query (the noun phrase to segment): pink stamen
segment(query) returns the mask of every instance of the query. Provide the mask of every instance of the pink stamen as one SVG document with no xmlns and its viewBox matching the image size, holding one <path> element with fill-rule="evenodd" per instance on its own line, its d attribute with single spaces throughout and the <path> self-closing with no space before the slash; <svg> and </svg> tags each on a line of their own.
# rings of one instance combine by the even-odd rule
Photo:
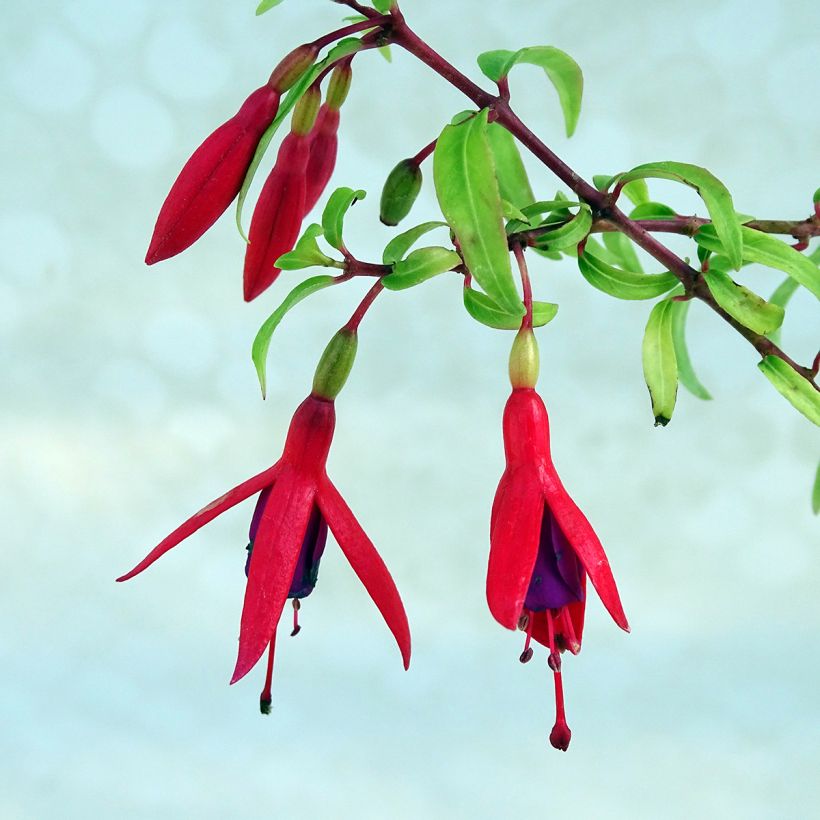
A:
<svg viewBox="0 0 820 820">
<path fill-rule="evenodd" d="M 271 691 L 272 685 L 272 678 L 274 659 L 276 634 L 274 630 L 269 646 L 265 683 L 263 690 L 260 696 L 260 710 L 262 714 L 270 714 L 272 701 Z"/>
<path fill-rule="evenodd" d="M 298 614 L 301 606 L 299 599 L 295 598 L 292 600 L 293 610 L 293 628 L 291 633 L 291 637 L 296 636 L 300 632 L 301 628 L 298 621 Z"/>
<path fill-rule="evenodd" d="M 560 611 L 560 615 L 562 624 L 562 630 L 568 647 L 572 654 L 578 654 L 581 647 L 580 643 L 577 639 L 571 617 L 567 607 L 563 607 Z"/>
<path fill-rule="evenodd" d="M 558 658 L 557 670 L 550 662 L 553 671 L 556 706 L 556 720 L 549 737 L 550 742 L 553 747 L 563 751 L 567 750 L 571 737 L 571 733 L 566 723 L 562 679 L 560 669 L 560 656 L 556 650 L 555 633 L 552 610 L 547 610 L 548 637 L 550 650 L 550 661 L 552 662 L 554 658 Z"/>
</svg>

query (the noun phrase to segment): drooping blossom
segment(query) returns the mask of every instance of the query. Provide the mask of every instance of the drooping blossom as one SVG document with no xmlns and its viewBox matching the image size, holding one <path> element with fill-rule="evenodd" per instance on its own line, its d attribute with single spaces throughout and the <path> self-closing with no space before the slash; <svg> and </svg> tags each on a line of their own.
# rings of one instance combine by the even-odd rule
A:
<svg viewBox="0 0 820 820">
<path fill-rule="evenodd" d="M 260 139 L 277 114 L 281 94 L 291 86 L 312 63 L 317 53 L 314 46 L 301 46 L 292 52 L 277 66 L 267 83 L 250 94 L 237 113 L 208 136 L 184 165 L 161 207 L 145 259 L 149 265 L 176 255 L 191 245 L 208 230 L 228 207 L 238 194 Z"/>
<path fill-rule="evenodd" d="M 548 415 L 542 399 L 534 389 L 538 354 L 534 368 L 511 360 L 512 393 L 505 406 L 503 427 L 506 467 L 496 492 L 492 510 L 487 591 L 488 606 L 496 620 L 509 629 L 522 628 L 527 634 L 521 662 L 529 661 L 533 653 L 530 645 L 532 638 L 549 649 L 548 662 L 554 676 L 556 703 L 556 721 L 549 738 L 552 746 L 565 751 L 571 738 L 565 715 L 560 655 L 565 649 L 577 655 L 582 645 L 587 576 L 616 624 L 626 631 L 630 631 L 606 554 L 591 525 L 563 486 L 551 460 Z M 519 333 L 519 339 L 526 339 L 531 330 Z"/>
<path fill-rule="evenodd" d="M 230 683 L 238 681 L 254 667 L 267 648 L 269 653 L 265 686 L 259 701 L 263 712 L 269 711 L 272 672 L 277 626 L 288 598 L 294 602 L 294 634 L 299 630 L 296 612 L 300 600 L 314 592 L 328 528 L 391 630 L 400 649 L 405 669 L 410 665 L 411 639 L 405 611 L 390 573 L 367 535 L 326 473 L 326 462 L 335 426 L 335 396 L 344 381 L 321 378 L 318 370 L 313 392 L 302 402 L 292 419 L 282 455 L 272 467 L 237 486 L 195 514 L 164 539 L 135 568 L 116 580 L 123 581 L 133 578 L 182 541 L 222 513 L 255 494 L 259 496 L 251 524 L 246 588 L 240 627 L 238 655 Z M 346 355 L 345 344 L 352 344 L 343 331 L 333 355 Z"/>
</svg>

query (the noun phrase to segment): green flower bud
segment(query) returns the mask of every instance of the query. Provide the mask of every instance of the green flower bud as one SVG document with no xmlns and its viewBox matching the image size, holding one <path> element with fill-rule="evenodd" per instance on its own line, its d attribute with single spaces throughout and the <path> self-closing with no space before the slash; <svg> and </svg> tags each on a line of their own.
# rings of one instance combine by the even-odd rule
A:
<svg viewBox="0 0 820 820">
<path fill-rule="evenodd" d="M 291 132 L 300 135 L 306 135 L 312 128 L 318 112 L 321 101 L 321 95 L 318 88 L 311 86 L 305 92 L 296 105 L 294 109 L 291 121 Z"/>
<path fill-rule="evenodd" d="M 313 64 L 318 53 L 318 49 L 312 45 L 308 44 L 299 46 L 283 58 L 271 74 L 268 84 L 279 93 L 289 90 Z"/>
<path fill-rule="evenodd" d="M 326 99 L 327 105 L 334 110 L 339 110 L 343 104 L 347 96 L 351 84 L 352 74 L 350 63 L 346 63 L 336 67 L 331 75 L 327 90 Z"/>
<path fill-rule="evenodd" d="M 314 396 L 331 401 L 335 399 L 345 384 L 354 363 L 357 347 L 357 333 L 344 327 L 334 335 L 324 351 L 315 372 L 312 392 Z"/>
<path fill-rule="evenodd" d="M 539 352 L 537 343 L 531 328 L 520 328 L 512 347 L 509 360 L 509 376 L 513 388 L 534 388 L 538 379 L 539 369 Z"/>
<path fill-rule="evenodd" d="M 389 174 L 382 191 L 380 203 L 380 219 L 383 224 L 391 226 L 397 225 L 409 212 L 418 195 L 422 182 L 422 173 L 418 163 L 412 158 L 400 161 Z"/>
</svg>

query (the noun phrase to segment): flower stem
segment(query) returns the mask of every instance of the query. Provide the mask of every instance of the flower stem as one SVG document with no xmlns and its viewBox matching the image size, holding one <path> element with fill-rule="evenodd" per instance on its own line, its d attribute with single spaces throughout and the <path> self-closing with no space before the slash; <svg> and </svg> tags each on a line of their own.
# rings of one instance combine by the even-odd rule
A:
<svg viewBox="0 0 820 820">
<path fill-rule="evenodd" d="M 392 19 L 390 15 L 382 15 L 365 20 L 350 24 L 321 36 L 309 44 L 319 49 L 347 36 L 364 30 L 368 30 L 373 28 L 390 24 Z"/>
<path fill-rule="evenodd" d="M 343 328 L 353 333 L 357 331 L 360 323 L 369 308 L 379 294 L 384 288 L 379 280 L 370 288 L 349 320 Z"/>
<path fill-rule="evenodd" d="M 526 262 L 524 248 L 520 243 L 514 243 L 513 250 L 519 268 L 522 285 L 523 296 L 523 300 L 525 308 L 525 315 L 522 320 L 521 328 L 532 328 L 532 290 L 531 283 Z"/>
</svg>

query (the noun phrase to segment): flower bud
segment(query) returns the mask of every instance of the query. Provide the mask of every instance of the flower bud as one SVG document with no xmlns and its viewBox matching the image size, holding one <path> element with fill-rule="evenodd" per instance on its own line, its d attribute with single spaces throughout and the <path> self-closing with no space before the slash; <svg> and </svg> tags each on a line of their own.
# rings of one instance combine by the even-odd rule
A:
<svg viewBox="0 0 820 820">
<path fill-rule="evenodd" d="M 270 87 L 280 93 L 289 90 L 313 64 L 318 53 L 318 49 L 313 44 L 305 44 L 298 47 L 283 58 L 273 71 L 268 82 Z"/>
<path fill-rule="evenodd" d="M 348 94 L 352 78 L 352 70 L 349 62 L 344 64 L 341 64 L 334 69 L 329 82 L 326 97 L 326 102 L 328 106 L 335 110 L 339 110 L 345 101 Z"/>
<path fill-rule="evenodd" d="M 303 136 L 307 135 L 311 130 L 315 122 L 321 101 L 321 93 L 317 87 L 311 86 L 305 92 L 299 100 L 296 105 L 293 112 L 291 122 L 291 132 L 298 135 Z"/>
<path fill-rule="evenodd" d="M 335 334 L 325 349 L 315 372 L 312 393 L 316 397 L 332 401 L 336 398 L 346 382 L 354 362 L 357 348 L 357 333 L 344 327 Z"/>
<path fill-rule="evenodd" d="M 512 347 L 509 360 L 509 377 L 513 388 L 534 388 L 537 381 L 539 372 L 539 350 L 533 332 L 531 328 L 520 328 Z"/>
<path fill-rule="evenodd" d="M 305 215 L 315 206 L 325 189 L 333 173 L 336 162 L 338 143 L 337 135 L 340 118 L 340 111 L 330 108 L 327 101 L 319 110 L 315 123 L 310 135 L 310 154 L 306 174 Z"/>
<path fill-rule="evenodd" d="M 380 203 L 380 219 L 383 224 L 390 226 L 396 226 L 408 214 L 419 193 L 422 182 L 422 173 L 418 163 L 412 157 L 399 162 L 389 174 L 382 191 Z"/>
</svg>

